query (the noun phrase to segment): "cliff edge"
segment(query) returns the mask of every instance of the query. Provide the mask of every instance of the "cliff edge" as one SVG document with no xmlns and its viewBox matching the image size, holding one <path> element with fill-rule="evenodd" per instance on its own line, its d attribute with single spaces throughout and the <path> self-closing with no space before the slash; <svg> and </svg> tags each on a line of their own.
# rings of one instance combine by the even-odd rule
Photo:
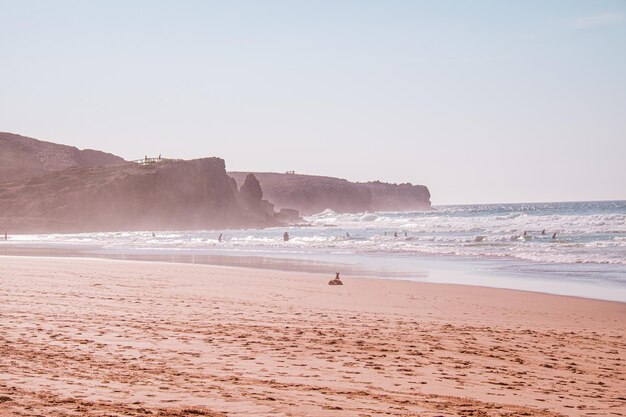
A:
<svg viewBox="0 0 626 417">
<path fill-rule="evenodd" d="M 120 157 L 107 153 L 90 149 L 80 150 L 75 147 L 52 143 L 6 132 L 0 132 L 0 182 L 33 177 L 72 167 L 88 167 L 121 164 L 127 162 Z"/>
<path fill-rule="evenodd" d="M 246 194 L 242 197 L 234 180 L 226 174 L 224 160 L 217 158 L 205 158 L 187 161 L 164 160 L 150 164 L 126 163 L 122 165 L 82 168 L 74 167 L 33 178 L 0 183 L 0 227 L 13 233 L 139 230 L 169 230 L 271 226 L 280 224 L 263 205 L 259 196 Z"/>
<path fill-rule="evenodd" d="M 83 150 L 0 131 L 0 232 L 6 230 L 12 233 L 49 233 L 133 230 L 171 230 L 278 226 L 276 225 L 301 222 L 298 212 L 309 215 L 329 209 L 340 212 L 430 210 L 430 193 L 424 185 L 391 184 L 379 182 L 357 183 L 338 178 L 308 175 L 269 173 L 226 172 L 224 160 L 217 158 L 205 158 L 187 161 L 162 159 L 146 159 L 139 163 L 128 162 L 118 156 L 94 150 Z"/>
<path fill-rule="evenodd" d="M 253 174 L 258 180 L 266 198 L 274 203 L 277 208 L 291 208 L 299 210 L 300 214 L 309 215 L 319 213 L 329 208 L 337 212 L 391 211 L 431 210 L 429 189 L 425 186 L 407 183 L 403 184 L 393 184 L 376 181 L 364 183 L 351 182 L 344 179 L 330 177 L 287 173 L 257 173 Z M 241 185 L 247 173 L 243 172 L 228 172 Z"/>
</svg>

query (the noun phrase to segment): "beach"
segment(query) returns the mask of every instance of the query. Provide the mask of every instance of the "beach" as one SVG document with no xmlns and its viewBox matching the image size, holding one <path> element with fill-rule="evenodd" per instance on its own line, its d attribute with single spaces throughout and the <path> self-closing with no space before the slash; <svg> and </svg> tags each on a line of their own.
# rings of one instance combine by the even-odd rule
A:
<svg viewBox="0 0 626 417">
<path fill-rule="evenodd" d="M 11 234 L 7 242 L 0 242 L 0 255 L 99 257 L 111 259 L 169 261 L 296 271 L 332 273 L 338 271 L 352 276 L 401 279 L 435 283 L 471 285 L 539 292 L 611 301 L 626 302 L 626 200 L 597 202 L 486 204 L 437 207 L 429 211 L 340 213 L 329 210 L 305 218 L 303 223 L 287 227 L 209 230 L 146 230 L 45 234 Z M 290 241 L 282 239 L 286 231 Z"/>
<path fill-rule="evenodd" d="M 0 260 L 0 416 L 126 416 L 131 415 L 190 416 L 604 416 L 626 416 L 626 303 L 480 287 L 341 276 L 344 286 L 328 286 L 334 275 L 175 263 L 66 258 L 4 256 Z"/>
</svg>

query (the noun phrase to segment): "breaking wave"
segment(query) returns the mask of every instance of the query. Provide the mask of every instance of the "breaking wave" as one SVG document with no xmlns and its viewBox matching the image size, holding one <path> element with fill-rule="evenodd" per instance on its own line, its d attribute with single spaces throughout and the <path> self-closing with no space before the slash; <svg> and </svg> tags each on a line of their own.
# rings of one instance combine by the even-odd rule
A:
<svg viewBox="0 0 626 417">
<path fill-rule="evenodd" d="M 401 254 L 409 256 L 422 254 L 493 258 L 510 258 L 539 263 L 626 265 L 626 201 L 604 202 L 477 205 L 439 207 L 432 211 L 359 213 L 337 213 L 330 210 L 305 218 L 305 224 L 286 228 L 241 230 L 170 232 L 158 231 L 68 234 L 60 235 L 24 235 L 11 238 L 24 244 L 73 245 L 91 246 L 107 249 L 139 248 L 149 250 L 231 250 L 305 252 Z M 291 236 L 288 242 L 282 241 L 285 230 Z M 217 241 L 219 233 L 224 233 L 222 242 Z"/>
</svg>

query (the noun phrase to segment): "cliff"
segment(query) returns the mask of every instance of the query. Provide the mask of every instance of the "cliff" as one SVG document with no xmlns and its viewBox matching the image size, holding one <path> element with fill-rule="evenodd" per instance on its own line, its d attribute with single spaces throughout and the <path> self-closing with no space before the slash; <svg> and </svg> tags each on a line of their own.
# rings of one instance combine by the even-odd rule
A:
<svg viewBox="0 0 626 417">
<path fill-rule="evenodd" d="M 84 150 L 7 133 L 0 133 L 0 232 L 23 233 L 136 230 L 230 228 L 272 226 L 300 221 L 298 210 L 304 214 L 315 214 L 328 208 L 339 212 L 422 210 L 430 208 L 430 194 L 425 186 L 410 184 L 390 184 L 378 182 L 354 183 L 340 178 L 292 174 L 232 172 L 232 178 L 226 173 L 224 160 L 217 158 L 207 158 L 188 161 L 161 160 L 145 164 L 130 163 L 115 155 L 93 150 Z"/>
<path fill-rule="evenodd" d="M 321 212 L 326 209 L 331 209 L 337 212 L 392 211 L 427 210 L 431 208 L 429 189 L 422 185 L 382 183 L 378 181 L 365 183 L 357 183 L 338 178 L 308 175 L 272 173 L 253 173 L 259 182 L 266 198 L 274 203 L 276 208 L 291 208 L 299 210 L 301 214 L 308 215 Z M 247 173 L 241 172 L 228 172 L 239 184 L 243 184 Z"/>
<path fill-rule="evenodd" d="M 224 160 L 217 158 L 205 158 L 188 161 L 172 161 L 164 160 L 157 163 L 142 165 L 133 163 L 111 166 L 81 168 L 75 167 L 32 178 L 0 183 L 0 230 L 7 230 L 11 233 L 137 230 L 165 230 L 270 226 L 279 224 L 272 214 L 262 208 L 261 199 L 247 194 L 242 198 L 234 180 L 226 174 Z"/>
<path fill-rule="evenodd" d="M 431 210 L 430 193 L 427 187 L 422 185 L 414 185 L 410 183 L 396 184 L 385 183 L 378 181 L 374 181 L 361 184 L 368 188 L 371 196 L 370 205 L 370 211 L 398 211 L 427 210 Z"/>
<path fill-rule="evenodd" d="M 5 132 L 0 132 L 0 182 L 33 177 L 72 167 L 87 167 L 120 164 L 126 162 L 121 158 L 111 154 L 94 150 L 80 150 L 74 147 L 52 143 Z"/>
</svg>

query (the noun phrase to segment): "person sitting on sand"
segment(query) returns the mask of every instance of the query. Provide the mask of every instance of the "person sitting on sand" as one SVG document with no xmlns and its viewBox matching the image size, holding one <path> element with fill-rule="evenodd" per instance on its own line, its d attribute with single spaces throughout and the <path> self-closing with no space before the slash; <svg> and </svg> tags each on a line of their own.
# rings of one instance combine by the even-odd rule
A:
<svg viewBox="0 0 626 417">
<path fill-rule="evenodd" d="M 339 272 L 336 272 L 336 274 L 335 278 L 329 281 L 328 284 L 331 285 L 343 285 L 342 281 L 341 281 L 339 276 Z"/>
</svg>

